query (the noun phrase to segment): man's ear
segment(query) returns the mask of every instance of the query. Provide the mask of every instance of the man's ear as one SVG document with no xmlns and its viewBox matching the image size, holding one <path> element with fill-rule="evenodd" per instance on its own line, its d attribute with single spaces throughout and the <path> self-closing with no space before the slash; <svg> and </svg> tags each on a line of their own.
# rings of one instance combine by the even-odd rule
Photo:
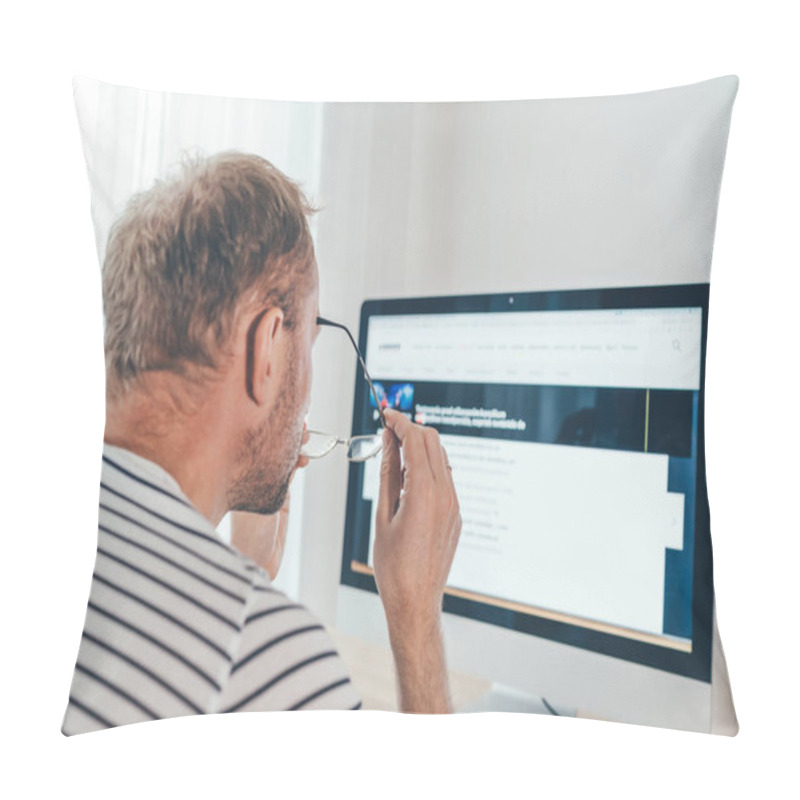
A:
<svg viewBox="0 0 800 800">
<path fill-rule="evenodd" d="M 284 313 L 282 309 L 275 307 L 264 311 L 255 317 L 248 330 L 246 376 L 247 391 L 250 398 L 258 405 L 263 405 L 267 399 L 270 381 L 275 374 L 277 362 L 281 355 L 280 343 L 284 330 Z"/>
</svg>

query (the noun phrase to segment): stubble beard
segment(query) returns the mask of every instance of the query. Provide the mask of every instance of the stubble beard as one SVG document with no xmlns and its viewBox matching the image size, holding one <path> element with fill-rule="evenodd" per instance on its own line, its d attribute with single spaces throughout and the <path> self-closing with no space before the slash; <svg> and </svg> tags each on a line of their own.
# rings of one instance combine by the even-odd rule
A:
<svg viewBox="0 0 800 800">
<path fill-rule="evenodd" d="M 302 436 L 302 426 L 297 425 L 295 410 L 297 377 L 293 372 L 290 376 L 290 383 L 282 393 L 270 417 L 260 425 L 245 432 L 240 450 L 240 461 L 244 466 L 241 474 L 229 491 L 229 509 L 267 515 L 277 513 L 284 504 L 301 446 Z"/>
</svg>

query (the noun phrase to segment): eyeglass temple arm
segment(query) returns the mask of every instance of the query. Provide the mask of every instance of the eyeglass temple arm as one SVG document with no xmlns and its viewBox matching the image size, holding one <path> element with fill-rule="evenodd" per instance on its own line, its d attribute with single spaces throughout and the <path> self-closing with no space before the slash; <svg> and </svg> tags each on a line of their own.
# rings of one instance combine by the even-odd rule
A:
<svg viewBox="0 0 800 800">
<path fill-rule="evenodd" d="M 342 324 L 325 319 L 321 317 L 317 317 L 316 324 L 339 328 L 345 332 L 353 345 L 376 404 L 380 417 L 385 427 L 386 425 L 385 416 L 378 395 L 368 371 L 365 363 L 358 346 L 348 328 Z"/>
</svg>

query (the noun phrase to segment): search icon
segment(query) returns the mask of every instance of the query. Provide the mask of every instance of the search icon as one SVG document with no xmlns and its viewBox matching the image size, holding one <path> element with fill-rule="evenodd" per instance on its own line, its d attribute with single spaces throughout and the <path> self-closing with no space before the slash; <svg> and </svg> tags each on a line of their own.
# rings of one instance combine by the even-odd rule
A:
<svg viewBox="0 0 800 800">
<path fill-rule="evenodd" d="M 672 343 L 673 347 L 675 351 L 681 352 L 681 348 L 680 341 L 676 339 L 674 339 Z"/>
</svg>

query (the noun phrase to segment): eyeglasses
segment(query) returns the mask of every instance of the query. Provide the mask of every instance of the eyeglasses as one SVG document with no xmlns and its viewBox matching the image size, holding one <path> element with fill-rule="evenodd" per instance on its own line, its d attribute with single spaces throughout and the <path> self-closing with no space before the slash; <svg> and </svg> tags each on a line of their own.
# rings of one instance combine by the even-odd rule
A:
<svg viewBox="0 0 800 800">
<path fill-rule="evenodd" d="M 308 431 L 309 438 L 303 445 L 299 454 L 312 459 L 323 457 L 332 451 L 339 444 L 347 445 L 347 459 L 352 462 L 363 462 L 377 455 L 382 450 L 382 430 L 374 435 L 368 435 L 356 436 L 346 439 L 316 431 Z M 338 328 L 345 331 L 355 350 L 366 380 L 376 404 L 382 422 L 385 427 L 385 416 L 378 394 L 367 370 L 366 365 L 359 349 L 349 329 L 343 325 L 317 316 L 316 322 L 318 325 Z"/>
<path fill-rule="evenodd" d="M 311 459 L 321 458 L 328 454 L 338 445 L 345 445 L 347 449 L 347 459 L 352 462 L 363 462 L 377 455 L 382 450 L 382 434 L 356 436 L 349 439 L 342 439 L 335 436 L 316 431 L 307 431 L 309 438 L 303 445 L 301 449 L 301 454 Z"/>
</svg>

